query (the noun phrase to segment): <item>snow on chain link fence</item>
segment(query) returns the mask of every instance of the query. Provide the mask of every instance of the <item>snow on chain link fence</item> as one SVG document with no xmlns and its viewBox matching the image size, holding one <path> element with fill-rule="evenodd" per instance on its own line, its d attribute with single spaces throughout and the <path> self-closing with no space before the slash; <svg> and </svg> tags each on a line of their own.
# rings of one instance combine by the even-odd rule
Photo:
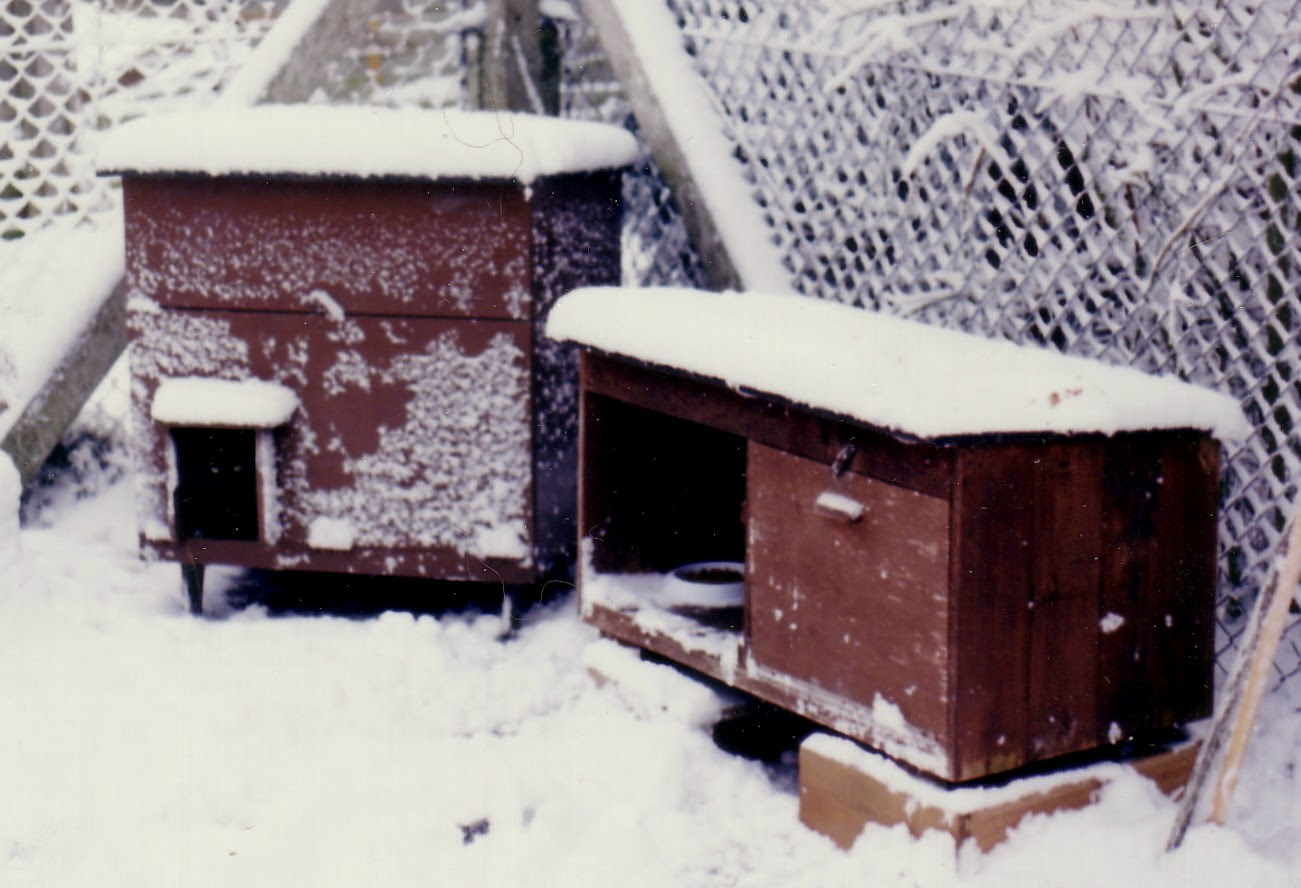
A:
<svg viewBox="0 0 1301 888">
<path fill-rule="evenodd" d="M 1301 469 L 1301 379 L 1301 170 L 1301 8 L 1287 0 L 1183 0 L 1143 4 L 1105 0 L 997 3 L 986 0 L 653 0 L 667 3 L 715 105 L 796 287 L 804 293 L 1189 379 L 1239 396 L 1257 432 L 1226 455 L 1217 662 L 1226 669 L 1253 593 L 1262 583 Z M 75 172 L 77 126 L 87 102 L 98 108 L 97 123 L 119 119 L 118 98 L 150 81 L 177 84 L 164 47 L 187 45 L 180 37 L 129 49 L 110 40 L 80 42 L 45 12 L 67 4 L 7 2 L 0 14 L 0 45 L 65 47 L 17 73 L 1 67 L 0 123 L 51 143 L 44 156 L 14 174 L 13 151 L 0 152 L 6 195 L 18 190 L 33 209 L 16 213 L 10 196 L 0 219 L 12 226 L 59 203 L 88 207 L 92 190 L 49 192 L 23 182 L 61 164 Z M 344 44 L 310 47 L 321 74 L 315 100 L 426 105 L 481 104 L 470 72 L 482 53 L 483 3 L 376 0 Z M 632 283 L 701 285 L 705 280 L 667 187 L 650 162 L 626 183 L 625 275 Z M 561 114 L 636 126 L 606 58 L 574 2 L 543 0 L 541 13 L 558 34 Z M 100 18 L 100 35 L 125 14 L 196 25 L 190 49 L 176 57 L 235 64 L 272 6 L 171 2 L 86 2 Z M 1294 615 L 1275 665 L 1279 684 L 1301 673 L 1301 620 Z M 191 97 L 226 74 L 187 75 Z M 85 86 L 81 62 L 91 46 L 100 71 Z"/>
<path fill-rule="evenodd" d="M 99 135 L 115 124 L 140 114 L 207 103 L 245 60 L 286 0 L 252 0 L 213 2 L 206 0 L 0 0 L 0 237 L 11 240 L 39 229 L 57 215 L 85 216 L 108 206 L 111 184 L 93 177 L 93 153 Z"/>
</svg>

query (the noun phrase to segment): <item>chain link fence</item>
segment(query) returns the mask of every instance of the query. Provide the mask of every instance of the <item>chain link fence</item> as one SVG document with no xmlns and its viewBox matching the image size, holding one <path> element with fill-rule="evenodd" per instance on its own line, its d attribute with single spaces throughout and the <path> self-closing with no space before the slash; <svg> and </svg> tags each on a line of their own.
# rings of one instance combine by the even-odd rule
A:
<svg viewBox="0 0 1301 888">
<path fill-rule="evenodd" d="M 1284 0 L 1183 0 L 1138 4 L 1101 0 L 996 4 L 963 0 L 654 0 L 666 3 L 728 129 L 734 151 L 796 287 L 806 294 L 1189 379 L 1238 396 L 1256 431 L 1225 456 L 1217 660 L 1226 669 L 1296 493 L 1299 463 L 1301 276 L 1301 9 Z M 432 106 L 477 104 L 472 69 L 481 56 L 484 4 L 475 1 L 377 0 L 351 43 L 311 50 L 324 61 L 312 100 Z M 667 187 L 649 158 L 626 182 L 625 279 L 632 283 L 702 285 L 704 276 Z M 599 43 L 571 1 L 545 0 L 540 9 L 558 35 L 561 114 L 637 126 Z M 100 0 L 94 8 L 185 19 L 208 7 L 199 0 L 162 4 Z M 1301 618 L 1293 617 L 1275 666 L 1280 684 L 1301 672 Z M 226 12 L 212 33 L 253 35 L 261 18 Z M 217 81 L 198 78 L 189 92 L 168 92 L 178 102 L 193 101 Z M 111 109 L 117 91 L 104 85 L 95 102 Z M 60 83 L 70 69 L 54 64 L 46 82 Z M 239 53 L 228 47 L 222 61 L 237 64 Z M 240 7 L 274 14 L 273 4 Z"/>
</svg>

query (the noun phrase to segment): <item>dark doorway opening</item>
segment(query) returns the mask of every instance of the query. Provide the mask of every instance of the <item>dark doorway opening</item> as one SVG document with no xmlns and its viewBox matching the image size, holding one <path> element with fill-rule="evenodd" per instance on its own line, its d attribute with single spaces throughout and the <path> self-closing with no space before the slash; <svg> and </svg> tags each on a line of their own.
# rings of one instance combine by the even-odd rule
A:
<svg viewBox="0 0 1301 888">
<path fill-rule="evenodd" d="M 194 538 L 234 540 L 259 540 L 257 479 L 254 429 L 173 428 L 171 432 L 176 454 L 177 482 L 175 493 L 175 518 L 178 538 L 182 540 Z"/>
</svg>

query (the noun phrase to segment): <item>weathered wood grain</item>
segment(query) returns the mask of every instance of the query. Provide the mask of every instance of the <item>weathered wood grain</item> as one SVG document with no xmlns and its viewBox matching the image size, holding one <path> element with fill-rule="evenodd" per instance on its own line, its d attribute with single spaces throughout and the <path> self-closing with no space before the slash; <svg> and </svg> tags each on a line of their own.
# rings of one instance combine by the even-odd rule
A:
<svg viewBox="0 0 1301 888">
<path fill-rule="evenodd" d="M 816 685 L 870 708 L 877 701 L 898 707 L 907 723 L 944 742 L 948 734 L 949 669 L 948 628 L 949 502 L 847 472 L 835 478 L 828 466 L 751 442 L 749 449 L 748 544 L 749 650 L 754 662 Z M 815 514 L 814 501 L 826 490 L 862 503 L 864 514 L 857 522 Z"/>
</svg>

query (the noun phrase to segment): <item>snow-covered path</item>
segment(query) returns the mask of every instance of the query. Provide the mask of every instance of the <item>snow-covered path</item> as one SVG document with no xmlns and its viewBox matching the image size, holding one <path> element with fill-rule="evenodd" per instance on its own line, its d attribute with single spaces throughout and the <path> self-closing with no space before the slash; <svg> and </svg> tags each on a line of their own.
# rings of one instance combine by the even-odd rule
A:
<svg viewBox="0 0 1301 888">
<path fill-rule="evenodd" d="M 1161 854 L 1174 806 L 1141 781 L 1121 782 L 1092 811 L 1035 819 L 1002 848 L 983 858 L 965 849 L 955 866 L 952 843 L 935 835 L 915 842 L 900 830 L 872 829 L 848 855 L 799 825 L 791 785 L 762 766 L 721 752 L 690 718 L 590 678 L 582 658 L 598 636 L 576 619 L 572 599 L 533 614 L 516 639 L 502 644 L 498 616 L 274 617 L 257 605 L 240 610 L 218 605 L 213 619 L 195 620 L 186 615 L 175 565 L 145 565 L 136 560 L 129 480 L 46 512 L 43 526 L 23 530 L 19 555 L 0 560 L 0 884 L 65 886 L 652 885 L 1294 885 L 1301 881 L 1301 819 L 1296 816 L 1297 703 L 1274 693 L 1244 781 L 1238 820 L 1230 829 L 1197 827 L 1178 854 Z M 686 678 L 629 657 L 630 669 L 654 670 L 663 700 L 699 691 Z"/>
</svg>

